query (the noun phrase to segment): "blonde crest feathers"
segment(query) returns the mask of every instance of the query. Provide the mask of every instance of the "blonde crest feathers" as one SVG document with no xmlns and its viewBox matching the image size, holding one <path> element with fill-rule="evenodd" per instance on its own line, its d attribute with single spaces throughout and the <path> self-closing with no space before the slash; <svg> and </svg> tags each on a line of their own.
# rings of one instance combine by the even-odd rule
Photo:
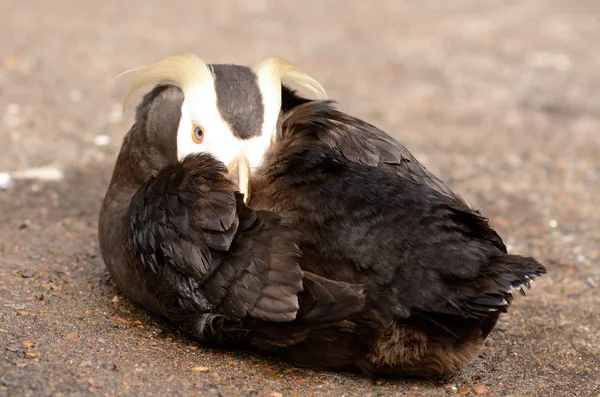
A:
<svg viewBox="0 0 600 397">
<path fill-rule="evenodd" d="M 195 88 L 200 87 L 214 86 L 214 74 L 210 67 L 195 54 L 182 54 L 184 55 L 169 56 L 147 66 L 134 69 L 130 71 L 140 70 L 125 95 L 123 102 L 123 112 L 125 112 L 127 101 L 134 92 L 146 85 L 173 85 L 182 89 L 185 95 Z M 302 88 L 316 99 L 327 99 L 327 93 L 321 84 L 289 62 L 279 57 L 270 57 L 260 62 L 254 69 L 257 75 L 263 96 L 269 96 L 267 100 L 273 104 L 281 105 L 281 84 L 284 83 L 292 88 Z"/>
<path fill-rule="evenodd" d="M 281 57 L 269 57 L 258 64 L 254 70 L 258 76 L 265 75 L 271 75 L 273 87 L 277 87 L 284 83 L 294 88 L 303 88 L 317 99 L 327 99 L 327 93 L 323 86 L 309 75 L 301 71 L 297 67 Z"/>
<path fill-rule="evenodd" d="M 123 102 L 123 112 L 129 98 L 132 94 L 143 86 L 148 85 L 172 85 L 181 89 L 185 93 L 194 87 L 210 85 L 214 84 L 213 74 L 210 68 L 197 56 L 193 54 L 186 54 L 182 55 L 169 56 L 145 67 L 143 67 L 134 80 L 126 93 Z"/>
</svg>

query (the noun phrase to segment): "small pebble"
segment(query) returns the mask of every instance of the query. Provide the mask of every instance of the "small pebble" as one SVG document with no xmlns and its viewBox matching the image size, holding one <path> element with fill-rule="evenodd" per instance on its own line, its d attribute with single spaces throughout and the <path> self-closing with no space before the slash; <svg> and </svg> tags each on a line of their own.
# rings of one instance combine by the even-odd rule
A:
<svg viewBox="0 0 600 397">
<path fill-rule="evenodd" d="M 117 370 L 117 365 L 113 363 L 104 363 L 102 366 L 103 368 L 111 370 L 116 372 Z"/>
<path fill-rule="evenodd" d="M 555 220 L 553 219 L 548 222 L 549 227 L 552 228 L 557 228 L 558 224 L 557 220 Z"/>
<path fill-rule="evenodd" d="M 99 135 L 95 137 L 93 141 L 94 145 L 100 147 L 109 145 L 111 140 L 109 135 Z"/>
<path fill-rule="evenodd" d="M 12 187 L 14 185 L 13 180 L 9 173 L 5 172 L 0 172 L 0 189 L 8 189 Z"/>
<path fill-rule="evenodd" d="M 48 181 L 59 181 L 64 179 L 64 174 L 62 170 L 51 166 L 46 166 L 48 167 L 29 168 L 13 172 L 12 177 L 16 179 L 34 179 Z"/>
<path fill-rule="evenodd" d="M 199 367 L 195 367 L 191 368 L 192 371 L 201 372 L 206 372 L 210 370 L 210 368 L 209 367 L 201 366 L 197 366 Z"/>
<path fill-rule="evenodd" d="M 594 279 L 592 277 L 588 277 L 586 281 L 587 281 L 588 285 L 593 288 L 596 284 Z"/>
</svg>

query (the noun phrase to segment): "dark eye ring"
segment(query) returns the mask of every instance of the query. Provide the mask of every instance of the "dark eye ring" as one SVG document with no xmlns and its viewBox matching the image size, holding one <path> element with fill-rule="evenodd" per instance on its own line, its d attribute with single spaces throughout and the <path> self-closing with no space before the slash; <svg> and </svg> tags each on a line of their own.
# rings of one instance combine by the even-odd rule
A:
<svg viewBox="0 0 600 397">
<path fill-rule="evenodd" d="M 204 138 L 204 129 L 198 125 L 192 124 L 192 137 L 193 141 L 197 144 L 201 144 L 203 142 Z"/>
</svg>

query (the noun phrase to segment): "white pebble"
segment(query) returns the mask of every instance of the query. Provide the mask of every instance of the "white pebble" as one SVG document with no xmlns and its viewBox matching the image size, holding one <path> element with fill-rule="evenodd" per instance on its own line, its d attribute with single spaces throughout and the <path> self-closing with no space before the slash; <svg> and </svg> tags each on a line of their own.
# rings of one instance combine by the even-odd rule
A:
<svg viewBox="0 0 600 397">
<path fill-rule="evenodd" d="M 95 137 L 93 141 L 94 145 L 99 146 L 106 146 L 110 143 L 111 139 L 110 136 L 106 135 L 99 135 Z"/>
<path fill-rule="evenodd" d="M 16 179 L 34 179 L 48 181 L 58 181 L 64 179 L 63 171 L 55 167 L 47 166 L 49 167 L 31 168 L 16 171 L 12 173 L 12 177 Z"/>
<path fill-rule="evenodd" d="M 552 228 L 556 228 L 558 225 L 558 221 L 553 219 L 548 222 L 549 227 Z"/>
<path fill-rule="evenodd" d="M 9 173 L 5 172 L 1 172 L 0 175 L 0 189 L 7 189 L 12 187 L 13 185 L 13 180 Z"/>
</svg>

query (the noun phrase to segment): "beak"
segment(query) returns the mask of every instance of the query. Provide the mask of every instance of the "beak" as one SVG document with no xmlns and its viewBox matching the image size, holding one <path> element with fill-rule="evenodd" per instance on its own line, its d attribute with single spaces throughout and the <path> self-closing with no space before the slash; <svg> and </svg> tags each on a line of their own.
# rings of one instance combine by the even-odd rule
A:
<svg viewBox="0 0 600 397">
<path fill-rule="evenodd" d="M 249 161 L 245 155 L 239 155 L 227 166 L 229 173 L 228 178 L 237 184 L 240 191 L 244 196 L 243 200 L 246 205 L 249 201 L 250 193 L 250 187 L 249 182 L 251 174 L 251 169 Z"/>
</svg>

